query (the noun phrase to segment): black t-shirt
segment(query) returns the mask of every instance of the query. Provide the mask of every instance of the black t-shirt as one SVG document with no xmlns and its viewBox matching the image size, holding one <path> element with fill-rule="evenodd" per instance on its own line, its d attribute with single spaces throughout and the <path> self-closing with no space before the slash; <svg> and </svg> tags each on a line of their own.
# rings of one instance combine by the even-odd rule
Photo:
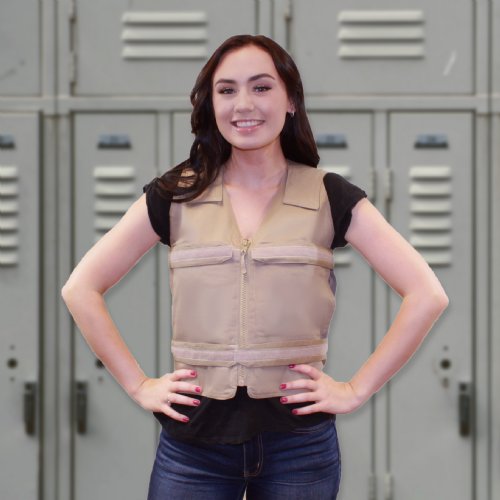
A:
<svg viewBox="0 0 500 500">
<path fill-rule="evenodd" d="M 316 413 L 309 415 L 292 415 L 292 409 L 309 404 L 282 404 L 279 397 L 259 399 L 249 398 L 245 387 L 238 387 L 235 397 L 228 400 L 217 400 L 196 395 L 189 395 L 200 400 L 199 407 L 172 404 L 173 409 L 191 418 L 188 423 L 178 422 L 160 412 L 154 412 L 155 416 L 168 433 L 176 439 L 208 443 L 241 443 L 264 431 L 289 431 L 296 428 L 313 425 L 335 416 L 325 413 Z M 330 203 L 334 228 L 334 237 L 331 248 L 346 246 L 347 242 L 345 238 L 351 219 L 351 210 L 362 198 L 366 197 L 366 193 L 337 174 L 327 173 L 324 177 L 324 183 Z M 165 245 L 170 243 L 170 224 L 168 215 L 171 201 L 160 193 L 157 177 L 142 188 L 145 193 L 149 217 L 152 227 Z"/>
</svg>

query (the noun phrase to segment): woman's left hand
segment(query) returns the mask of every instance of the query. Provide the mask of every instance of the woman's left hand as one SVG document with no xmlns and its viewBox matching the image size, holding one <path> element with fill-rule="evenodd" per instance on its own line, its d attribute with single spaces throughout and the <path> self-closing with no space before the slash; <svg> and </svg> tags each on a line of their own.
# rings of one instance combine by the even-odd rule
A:
<svg viewBox="0 0 500 500">
<path fill-rule="evenodd" d="M 365 402 L 354 390 L 352 386 L 349 382 L 338 382 L 323 372 L 309 365 L 301 364 L 296 366 L 291 365 L 290 369 L 294 371 L 299 372 L 309 377 L 286 383 L 281 385 L 279 389 L 286 390 L 299 390 L 304 389 L 304 392 L 289 396 L 285 396 L 281 398 L 282 404 L 311 402 L 312 404 L 291 411 L 296 415 L 304 415 L 319 412 L 338 414 L 349 413 L 357 409 Z"/>
</svg>

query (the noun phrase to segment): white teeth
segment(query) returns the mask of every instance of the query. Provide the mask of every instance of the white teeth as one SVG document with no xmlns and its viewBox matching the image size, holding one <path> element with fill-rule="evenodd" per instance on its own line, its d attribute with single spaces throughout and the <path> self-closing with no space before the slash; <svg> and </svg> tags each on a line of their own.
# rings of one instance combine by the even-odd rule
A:
<svg viewBox="0 0 500 500">
<path fill-rule="evenodd" d="M 251 127 L 259 125 L 262 122 L 255 120 L 246 120 L 244 121 L 239 121 L 235 122 L 236 126 L 240 128 Z"/>
</svg>

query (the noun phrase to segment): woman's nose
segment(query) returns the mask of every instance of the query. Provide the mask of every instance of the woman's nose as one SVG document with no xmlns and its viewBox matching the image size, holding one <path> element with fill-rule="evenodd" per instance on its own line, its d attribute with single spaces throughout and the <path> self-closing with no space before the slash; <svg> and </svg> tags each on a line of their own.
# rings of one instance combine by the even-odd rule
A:
<svg viewBox="0 0 500 500">
<path fill-rule="evenodd" d="M 242 90 L 238 92 L 237 99 L 235 105 L 235 111 L 241 112 L 245 111 L 249 111 L 253 110 L 254 106 L 252 97 L 246 90 Z"/>
</svg>

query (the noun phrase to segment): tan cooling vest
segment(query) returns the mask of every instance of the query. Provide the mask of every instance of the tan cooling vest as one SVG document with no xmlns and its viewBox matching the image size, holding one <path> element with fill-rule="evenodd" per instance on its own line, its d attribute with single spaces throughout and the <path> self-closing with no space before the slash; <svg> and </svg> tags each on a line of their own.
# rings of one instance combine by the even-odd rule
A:
<svg viewBox="0 0 500 500">
<path fill-rule="evenodd" d="M 251 240 L 244 240 L 240 235 L 228 196 L 223 187 L 222 174 L 195 200 L 185 203 L 172 203 L 170 210 L 171 249 L 169 257 L 172 297 L 173 355 L 176 369 L 183 368 L 195 369 L 199 375 L 194 382 L 203 386 L 203 396 L 219 399 L 228 399 L 234 396 L 237 386 L 247 386 L 250 397 L 261 398 L 284 395 L 278 385 L 303 377 L 287 369 L 290 363 L 308 363 L 321 369 L 326 358 L 328 329 L 335 307 L 335 283 L 331 245 L 334 233 L 329 201 L 323 182 L 324 171 L 305 166 L 289 163 L 286 181 L 274 198 L 259 229 Z"/>
</svg>

